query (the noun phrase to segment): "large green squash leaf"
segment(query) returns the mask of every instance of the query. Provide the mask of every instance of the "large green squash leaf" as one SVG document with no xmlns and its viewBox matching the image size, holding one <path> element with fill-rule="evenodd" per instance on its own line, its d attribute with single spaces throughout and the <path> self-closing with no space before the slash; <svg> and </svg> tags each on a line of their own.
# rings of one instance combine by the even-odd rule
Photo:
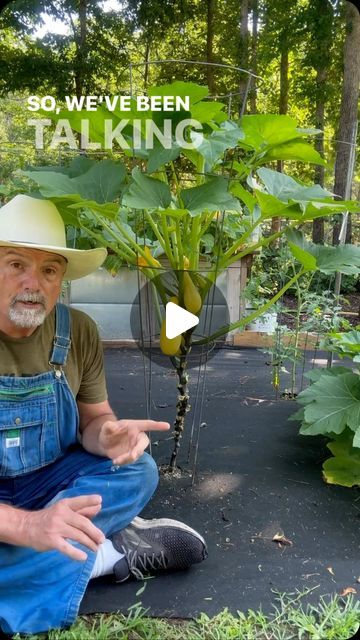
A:
<svg viewBox="0 0 360 640">
<path fill-rule="evenodd" d="M 183 209 L 175 208 L 172 207 L 170 208 L 165 209 L 160 213 L 175 219 L 180 219 L 182 218 L 189 213 L 187 209 Z"/>
<path fill-rule="evenodd" d="M 315 199 L 320 199 L 333 195 L 329 191 L 317 184 L 308 186 L 303 184 L 291 177 L 281 172 L 262 167 L 256 172 L 264 184 L 268 193 L 285 202 L 291 201 L 304 202 L 311 201 Z"/>
<path fill-rule="evenodd" d="M 104 133 L 105 131 L 105 120 L 111 120 L 113 131 L 120 121 L 120 117 L 113 112 L 110 112 L 104 105 L 99 105 L 96 111 L 76 110 L 63 109 L 59 113 L 53 112 L 46 113 L 46 117 L 50 118 L 56 123 L 63 120 L 69 123 L 71 129 L 79 133 L 86 133 L 86 135 L 91 142 L 100 144 L 103 149 L 105 145 Z"/>
<path fill-rule="evenodd" d="M 335 440 L 326 445 L 334 456 L 326 460 L 323 465 L 324 480 L 328 483 L 349 487 L 360 485 L 360 449 L 357 449 L 352 446 L 352 437 L 350 432 L 347 431 Z"/>
<path fill-rule="evenodd" d="M 239 140 L 243 136 L 243 132 L 233 123 L 226 122 L 219 129 L 214 131 L 207 137 L 203 137 L 201 144 L 197 147 L 197 151 L 205 160 L 207 165 L 206 169 L 211 170 L 216 163 L 222 156 L 225 150 L 235 148 Z M 194 131 L 190 133 L 192 141 L 195 142 L 199 139 L 200 134 Z"/>
<path fill-rule="evenodd" d="M 332 366 L 331 368 L 316 368 L 312 369 L 303 375 L 312 382 L 318 381 L 322 375 L 327 375 L 336 376 L 342 373 L 348 373 L 349 369 L 341 365 L 336 366 Z"/>
<path fill-rule="evenodd" d="M 141 140 L 144 141 L 145 135 L 145 128 L 146 122 L 149 118 L 149 111 L 138 111 L 134 100 L 131 100 L 129 111 L 120 111 L 117 107 L 113 111 L 109 111 L 104 104 L 98 105 L 96 111 L 87 111 L 83 110 L 79 111 L 61 110 L 59 113 L 51 112 L 44 114 L 56 123 L 60 120 L 66 121 L 74 131 L 85 135 L 86 142 L 97 143 L 101 149 L 118 145 L 125 153 L 136 157 L 147 158 L 147 153 L 142 149 L 133 149 L 134 127 L 134 120 L 136 120 L 136 127 L 141 129 Z M 106 127 L 112 140 L 105 141 L 105 135 Z M 119 125 L 119 131 L 116 130 Z"/>
<path fill-rule="evenodd" d="M 202 123 L 214 122 L 219 123 L 227 120 L 227 115 L 222 111 L 226 105 L 219 102 L 212 101 L 208 102 L 203 101 L 195 104 L 191 107 L 191 117 L 196 120 Z"/>
<path fill-rule="evenodd" d="M 191 82 L 175 81 L 174 83 L 159 86 L 155 86 L 148 89 L 148 95 L 153 96 L 179 96 L 183 98 L 189 96 L 190 106 L 196 104 L 208 96 L 208 88 Z"/>
<path fill-rule="evenodd" d="M 294 414 L 291 414 L 288 418 L 289 421 L 293 421 L 297 422 L 305 420 L 304 419 L 304 409 L 302 406 L 301 408 L 297 410 Z"/>
<path fill-rule="evenodd" d="M 99 203 L 111 202 L 120 195 L 123 188 L 126 174 L 126 167 L 121 163 L 108 159 L 94 164 L 84 173 L 72 178 L 62 173 L 51 171 L 22 171 L 21 173 L 32 179 L 38 183 L 41 192 L 45 197 L 64 196 L 75 195 L 80 199 L 93 200 Z"/>
<path fill-rule="evenodd" d="M 247 148 L 251 148 L 258 151 L 267 151 L 269 147 L 274 147 L 300 138 L 310 133 L 297 128 L 296 120 L 286 115 L 268 114 L 259 114 L 255 115 L 246 115 L 241 118 L 240 123 L 245 135 L 239 146 Z"/>
<path fill-rule="evenodd" d="M 155 145 L 154 148 L 149 151 L 147 166 L 147 173 L 152 173 L 156 171 L 163 165 L 176 159 L 180 154 L 181 149 L 174 139 L 171 149 L 165 149 L 162 145 L 158 144 Z"/>
<path fill-rule="evenodd" d="M 80 199 L 78 192 L 78 189 L 72 179 L 65 174 L 54 171 L 21 171 L 20 173 L 33 180 L 38 184 L 41 192 L 46 197 L 76 195 Z"/>
<path fill-rule="evenodd" d="M 69 207 L 75 202 L 79 203 L 82 199 L 77 195 L 70 197 L 63 196 L 59 197 L 52 197 L 51 200 L 56 206 L 63 219 L 64 223 L 73 227 L 80 228 L 80 223 L 78 214 L 78 210 L 73 210 Z"/>
<path fill-rule="evenodd" d="M 326 198 L 322 200 L 312 201 L 307 203 L 304 213 L 303 218 L 304 221 L 308 220 L 312 220 L 318 217 L 330 215 L 337 213 L 347 213 L 345 212 L 356 213 L 359 211 L 359 203 L 355 201 L 339 201 Z"/>
<path fill-rule="evenodd" d="M 345 274 L 355 274 L 359 273 L 360 265 L 360 247 L 353 245 L 340 245 L 335 247 L 329 246 L 320 246 L 317 260 L 318 267 L 323 273 L 328 274 L 340 271 Z"/>
<path fill-rule="evenodd" d="M 68 167 L 62 166 L 63 171 L 67 173 L 71 179 L 72 178 L 77 177 L 85 173 L 86 173 L 97 163 L 97 161 L 82 155 L 79 155 L 73 159 Z"/>
<path fill-rule="evenodd" d="M 360 331 L 355 330 L 355 329 L 344 333 L 332 332 L 326 336 L 326 348 L 329 350 L 334 351 L 341 357 L 350 357 L 355 362 L 360 362 Z"/>
<path fill-rule="evenodd" d="M 316 258 L 310 253 L 306 251 L 292 242 L 288 241 L 288 246 L 291 252 L 296 259 L 302 264 L 306 271 L 314 271 L 317 269 L 317 265 Z"/>
<path fill-rule="evenodd" d="M 292 160 L 321 165 L 326 165 L 326 162 L 314 148 L 309 144 L 302 141 L 295 140 L 293 141 L 287 142 L 277 146 L 274 146 L 265 153 L 260 162 L 264 164 L 274 160 Z"/>
<path fill-rule="evenodd" d="M 347 426 L 356 433 L 360 427 L 360 377 L 350 371 L 336 376 L 330 375 L 323 375 L 309 387 L 300 393 L 298 397 L 298 403 L 305 405 L 304 416 L 305 421 L 299 432 L 306 435 L 314 435 L 330 433 L 340 434 Z"/>
<path fill-rule="evenodd" d="M 102 217 L 107 218 L 114 220 L 118 217 L 119 209 L 119 205 L 114 203 L 106 202 L 108 203 L 98 203 L 94 201 L 81 199 L 80 201 L 76 201 L 67 205 L 68 210 L 80 210 L 87 209 L 98 212 Z M 52 198 L 52 200 L 58 207 L 57 201 L 62 199 Z"/>
<path fill-rule="evenodd" d="M 303 235 L 300 231 L 288 228 L 285 232 L 289 246 L 294 255 L 299 261 L 304 263 L 301 258 L 302 252 L 312 255 L 316 261 L 316 268 L 326 274 L 336 273 L 337 271 L 346 274 L 357 274 L 360 270 L 360 247 L 353 245 L 327 246 L 317 245 L 310 242 L 306 241 Z M 302 250 L 297 252 L 294 249 L 295 246 Z M 310 260 L 306 263 L 310 266 Z"/>
<path fill-rule="evenodd" d="M 142 173 L 136 166 L 132 172 L 133 181 L 124 195 L 122 202 L 123 205 L 137 209 L 156 209 L 158 208 L 165 209 L 170 206 L 171 198 L 171 193 L 167 184 L 159 180 L 150 177 Z"/>
<path fill-rule="evenodd" d="M 66 175 L 70 177 L 70 178 L 77 177 L 85 173 L 93 166 L 98 162 L 83 155 L 81 155 L 72 159 L 69 165 L 59 165 L 61 166 L 53 165 L 42 165 L 28 166 L 28 171 L 55 172 L 61 173 Z"/>
<path fill-rule="evenodd" d="M 182 190 L 180 195 L 184 205 L 190 212 L 192 216 L 198 215 L 205 211 L 222 211 L 226 210 L 241 211 L 240 202 L 234 198 L 228 190 L 228 181 L 222 177 L 215 177 L 200 186 Z"/>
<path fill-rule="evenodd" d="M 302 212 L 298 203 L 293 203 L 287 204 L 270 194 L 254 189 L 254 194 L 259 204 L 261 211 L 262 217 L 267 218 L 280 216 L 291 219 L 300 219 L 302 216 Z"/>
<path fill-rule="evenodd" d="M 317 245 L 312 245 L 306 241 L 304 235 L 300 231 L 292 229 L 287 229 L 285 233 L 287 238 L 289 248 L 294 257 L 301 263 L 306 270 L 317 270 L 317 263 L 316 259 L 317 255 Z"/>
<path fill-rule="evenodd" d="M 231 182 L 230 185 L 230 192 L 238 198 L 245 204 L 251 214 L 253 212 L 256 205 L 256 200 L 253 195 L 238 182 Z"/>
</svg>

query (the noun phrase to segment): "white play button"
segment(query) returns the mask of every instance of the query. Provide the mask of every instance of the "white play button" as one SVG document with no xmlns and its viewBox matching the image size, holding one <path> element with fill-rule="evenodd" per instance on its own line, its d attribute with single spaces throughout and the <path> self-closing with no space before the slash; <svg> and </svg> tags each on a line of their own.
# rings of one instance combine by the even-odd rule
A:
<svg viewBox="0 0 360 640">
<path fill-rule="evenodd" d="M 155 315 L 155 301 L 152 297 L 155 291 L 168 291 L 173 290 L 171 294 L 175 296 L 174 288 L 180 276 L 180 272 L 176 274 L 176 281 L 173 270 L 166 271 L 158 269 L 158 274 L 151 281 L 147 280 L 138 292 L 131 309 L 130 322 L 132 337 L 144 356 L 159 366 L 168 369 L 173 367 L 173 361 L 170 368 L 169 357 L 157 346 L 161 337 L 166 351 L 174 352 L 178 346 L 175 357 L 181 355 L 184 350 L 179 343 L 182 342 L 181 335 L 188 331 L 192 331 L 193 341 L 191 345 L 191 354 L 186 359 L 186 369 L 196 368 L 208 361 L 218 353 L 217 340 L 206 340 L 221 328 L 230 327 L 230 316 L 228 306 L 221 289 L 217 287 L 203 273 L 198 281 L 202 284 L 205 277 L 208 292 L 203 301 L 203 312 L 196 315 L 188 311 L 182 298 L 179 305 L 179 298 L 171 297 L 169 303 L 165 303 L 166 309 L 162 305 L 162 316 L 161 327 L 158 326 L 157 319 Z M 217 302 L 217 312 L 221 306 L 221 314 L 214 314 L 210 313 L 213 304 L 214 296 Z M 144 309 L 148 310 L 149 314 L 138 313 Z M 169 345 L 163 342 L 166 337 L 166 342 L 172 341 Z M 209 312 L 207 316 L 204 311 L 208 308 Z M 207 344 L 195 344 L 199 342 L 203 343 Z"/>
<path fill-rule="evenodd" d="M 199 318 L 195 315 L 191 313 L 174 303 L 170 302 L 166 304 L 166 336 L 168 339 L 172 339 L 185 332 L 199 323 Z"/>
</svg>

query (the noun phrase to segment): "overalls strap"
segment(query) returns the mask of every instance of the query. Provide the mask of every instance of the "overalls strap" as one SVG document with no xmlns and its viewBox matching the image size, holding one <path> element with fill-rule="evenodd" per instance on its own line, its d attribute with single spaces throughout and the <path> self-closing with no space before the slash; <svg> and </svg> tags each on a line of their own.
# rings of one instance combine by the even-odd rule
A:
<svg viewBox="0 0 360 640">
<path fill-rule="evenodd" d="M 55 309 L 56 323 L 55 330 L 55 334 L 53 342 L 53 348 L 49 363 L 49 364 L 62 366 L 66 364 L 67 356 L 71 345 L 70 332 L 70 315 L 69 308 L 65 305 L 57 302 Z"/>
</svg>

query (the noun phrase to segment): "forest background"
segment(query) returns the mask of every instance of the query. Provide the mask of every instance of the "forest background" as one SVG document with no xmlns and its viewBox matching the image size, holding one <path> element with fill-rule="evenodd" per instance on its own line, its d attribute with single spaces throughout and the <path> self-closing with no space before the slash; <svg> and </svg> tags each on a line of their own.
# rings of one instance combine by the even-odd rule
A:
<svg viewBox="0 0 360 640">
<path fill-rule="evenodd" d="M 360 199 L 360 172 L 357 158 L 350 194 L 345 193 L 351 149 L 358 150 L 357 131 L 360 71 L 360 13 L 353 3 L 343 0 L 132 0 L 102 2 L 95 0 L 21 0 L 9 3 L 0 15 L 0 197 L 6 198 L 13 186 L 8 184 L 14 170 L 32 164 L 56 164 L 58 151 L 37 152 L 34 147 L 34 129 L 26 123 L 30 112 L 25 108 L 28 95 L 52 95 L 60 101 L 67 95 L 92 95 L 128 93 L 132 88 L 143 94 L 148 86 L 181 79 L 208 85 L 210 95 L 226 102 L 234 116 L 238 117 L 246 90 L 248 76 L 230 68 L 199 64 L 142 64 L 157 60 L 177 59 L 231 65 L 252 71 L 254 76 L 247 97 L 246 113 L 278 113 L 293 116 L 300 127 L 315 127 L 321 131 L 315 138 L 316 149 L 327 158 L 327 166 L 306 166 L 292 163 L 292 175 L 296 178 L 321 184 L 339 196 Z M 338 243 L 340 219 L 335 216 L 331 219 L 316 218 L 310 231 L 314 242 Z M 348 225 L 346 242 L 358 242 L 360 234 L 358 216 L 353 215 Z M 52 31 L 55 20 L 67 28 L 65 34 Z M 130 87 L 129 64 L 133 64 L 132 87 Z M 277 170 L 282 170 L 286 164 L 278 160 Z M 273 218 L 273 232 L 281 221 Z M 45 23 L 48 28 L 40 34 L 39 30 Z"/>
</svg>

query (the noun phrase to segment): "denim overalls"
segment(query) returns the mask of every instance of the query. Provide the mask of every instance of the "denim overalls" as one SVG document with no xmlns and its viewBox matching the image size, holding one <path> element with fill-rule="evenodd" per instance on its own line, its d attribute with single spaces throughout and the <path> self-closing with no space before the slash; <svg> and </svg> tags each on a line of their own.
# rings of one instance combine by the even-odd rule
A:
<svg viewBox="0 0 360 640">
<path fill-rule="evenodd" d="M 43 508 L 62 499 L 81 495 L 98 494 L 102 495 L 102 510 L 92 521 L 107 536 L 127 526 L 135 516 L 139 514 L 154 492 L 158 479 L 157 468 L 152 458 L 146 453 L 134 464 L 114 468 L 110 459 L 87 453 L 78 442 L 79 417 L 76 402 L 63 371 L 71 344 L 70 337 L 70 314 L 67 306 L 56 304 L 56 329 L 49 363 L 53 370 L 31 377 L 0 377 L 0 502 L 30 511 Z M 0 543 L 0 629 L 6 633 L 33 633 L 46 631 L 52 628 L 69 626 L 76 618 L 97 554 L 81 544 L 71 543 L 86 552 L 89 558 L 84 562 L 75 561 L 55 550 L 38 552 L 30 548 Z"/>
</svg>

